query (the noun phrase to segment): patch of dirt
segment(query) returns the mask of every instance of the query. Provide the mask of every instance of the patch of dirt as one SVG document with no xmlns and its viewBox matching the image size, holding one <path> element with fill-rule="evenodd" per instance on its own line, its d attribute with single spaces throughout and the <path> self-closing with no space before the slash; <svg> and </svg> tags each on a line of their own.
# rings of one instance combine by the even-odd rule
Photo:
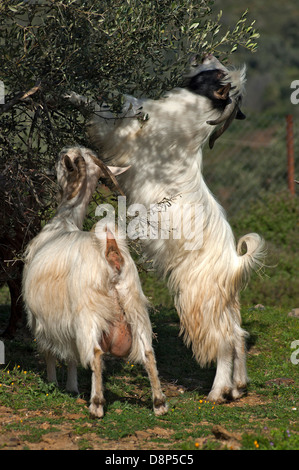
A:
<svg viewBox="0 0 299 470">
<path fill-rule="evenodd" d="M 38 410 L 34 411 L 25 409 L 16 410 L 0 405 L 0 450 L 78 450 L 83 448 L 98 450 L 167 450 L 174 431 L 159 426 L 137 431 L 132 435 L 118 440 L 105 439 L 98 436 L 93 430 L 98 424 L 96 420 L 92 422 L 88 421 L 85 425 L 86 431 L 82 434 L 76 433 L 75 426 L 77 420 L 83 418 L 83 413 L 63 413 L 64 421 L 59 424 L 51 424 L 50 418 L 62 418 L 47 410 Z M 241 436 L 237 433 L 233 433 L 220 426 L 214 426 L 211 430 L 212 434 L 204 438 L 192 439 L 195 448 L 201 448 L 206 444 L 207 440 L 219 442 L 220 446 L 230 449 L 239 449 L 241 445 Z M 264 400 L 257 395 L 250 394 L 237 401 L 225 404 L 220 406 L 236 407 L 246 405 L 266 404 Z M 29 425 L 37 417 L 46 419 L 39 427 L 42 432 L 33 443 L 31 431 L 27 431 L 26 421 Z M 170 383 L 170 389 L 165 391 L 167 396 L 175 396 L 175 385 Z M 178 384 L 176 392 L 178 396 L 184 392 Z M 6 425 L 14 425 L 16 429 L 7 430 Z M 85 401 L 81 399 L 83 408 L 88 405 Z M 165 442 L 156 440 L 161 437 Z"/>
<path fill-rule="evenodd" d="M 277 386 L 283 385 L 288 386 L 294 384 L 295 382 L 293 379 L 280 377 L 278 378 L 266 381 L 265 384 L 266 386 L 270 386 L 272 387 L 274 385 L 279 385 Z"/>
<path fill-rule="evenodd" d="M 73 426 L 72 419 L 82 418 L 82 415 L 72 416 L 65 414 L 66 421 L 62 424 L 54 425 L 55 430 L 51 430 L 52 425 L 45 421 L 40 425 L 39 429 L 45 431 L 49 430 L 49 432 L 44 432 L 37 440 L 37 442 L 32 442 L 32 437 L 30 431 L 10 430 L 6 430 L 0 431 L 0 450 L 22 450 L 26 449 L 33 450 L 78 450 L 82 448 L 82 440 L 87 443 L 86 448 L 96 450 L 152 450 L 157 448 L 157 443 L 151 440 L 157 437 L 169 438 L 174 432 L 171 430 L 167 430 L 157 426 L 151 429 L 140 431 L 136 431 L 134 435 L 114 441 L 109 439 L 105 439 L 101 438 L 92 432 L 88 433 L 88 429 L 98 425 L 96 421 L 95 424 L 86 423 L 86 431 L 83 435 L 79 435 L 74 431 Z M 14 411 L 10 408 L 0 407 L 0 421 L 2 425 L 13 424 L 17 424 L 21 425 L 28 417 L 26 413 L 19 411 Z M 31 412 L 29 417 L 33 418 L 35 414 L 40 418 L 41 412 Z M 163 443 L 159 445 L 160 450 L 164 448 Z M 45 412 L 45 417 L 47 420 L 48 416 Z M 167 448 L 167 443 L 164 447 Z"/>
<path fill-rule="evenodd" d="M 216 440 L 220 440 L 223 444 L 224 442 L 226 446 L 229 449 L 235 450 L 240 449 L 242 437 L 240 433 L 232 432 L 227 431 L 226 429 L 219 425 L 214 425 L 212 429 L 212 432 L 216 439 Z"/>
<path fill-rule="evenodd" d="M 242 397 L 236 401 L 232 401 L 225 404 L 222 406 L 233 407 L 241 407 L 245 405 L 253 406 L 260 405 L 264 405 L 270 402 L 266 400 L 258 395 L 249 393 L 249 394 L 243 397 Z"/>
</svg>

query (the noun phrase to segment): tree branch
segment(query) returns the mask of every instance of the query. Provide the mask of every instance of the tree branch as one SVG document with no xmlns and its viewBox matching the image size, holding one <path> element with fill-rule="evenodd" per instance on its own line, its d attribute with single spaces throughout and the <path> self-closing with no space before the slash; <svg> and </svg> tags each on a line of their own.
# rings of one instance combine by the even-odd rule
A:
<svg viewBox="0 0 299 470">
<path fill-rule="evenodd" d="M 41 89 L 41 81 L 38 81 L 36 85 L 26 92 L 20 92 L 11 100 L 7 103 L 0 105 L 0 115 L 6 112 L 7 112 L 20 101 L 23 101 L 34 94 Z"/>
</svg>

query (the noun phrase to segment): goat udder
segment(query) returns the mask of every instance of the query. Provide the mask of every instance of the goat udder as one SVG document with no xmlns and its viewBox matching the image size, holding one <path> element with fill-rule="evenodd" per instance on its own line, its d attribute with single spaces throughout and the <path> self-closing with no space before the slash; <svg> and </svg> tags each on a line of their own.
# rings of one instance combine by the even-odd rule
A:
<svg viewBox="0 0 299 470">
<path fill-rule="evenodd" d="M 115 356 L 120 357 L 124 357 L 128 355 L 130 351 L 132 344 L 132 337 L 130 325 L 123 319 L 113 323 L 110 328 L 109 333 L 104 333 L 100 345 L 102 349 L 106 354 L 108 352 Z"/>
</svg>

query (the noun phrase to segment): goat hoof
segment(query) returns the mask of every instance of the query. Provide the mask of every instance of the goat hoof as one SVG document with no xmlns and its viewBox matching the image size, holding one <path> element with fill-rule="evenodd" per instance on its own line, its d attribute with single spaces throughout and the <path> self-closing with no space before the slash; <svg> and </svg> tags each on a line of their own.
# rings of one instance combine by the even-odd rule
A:
<svg viewBox="0 0 299 470">
<path fill-rule="evenodd" d="M 102 405 L 97 405 L 93 403 L 91 403 L 91 405 L 89 407 L 89 411 L 91 415 L 91 417 L 96 418 L 102 418 L 104 415 L 104 409 Z"/>
<path fill-rule="evenodd" d="M 234 400 L 236 400 L 240 398 L 246 394 L 247 393 L 247 389 L 245 385 L 244 387 L 240 387 L 234 388 L 231 393 L 231 398 Z"/>
<path fill-rule="evenodd" d="M 161 416 L 167 413 L 168 411 L 168 404 L 164 401 L 158 405 L 154 406 L 154 412 L 155 416 Z"/>
<path fill-rule="evenodd" d="M 227 399 L 223 396 L 221 395 L 217 395 L 215 398 L 214 395 L 210 396 L 211 395 L 208 395 L 207 400 L 210 402 L 218 404 L 222 404 L 227 402 Z"/>
<path fill-rule="evenodd" d="M 221 404 L 227 402 L 228 399 L 231 395 L 231 389 L 227 388 L 229 387 L 224 387 L 224 388 L 217 391 L 218 390 L 211 390 L 207 398 L 208 401 L 218 403 L 216 404 Z"/>
</svg>

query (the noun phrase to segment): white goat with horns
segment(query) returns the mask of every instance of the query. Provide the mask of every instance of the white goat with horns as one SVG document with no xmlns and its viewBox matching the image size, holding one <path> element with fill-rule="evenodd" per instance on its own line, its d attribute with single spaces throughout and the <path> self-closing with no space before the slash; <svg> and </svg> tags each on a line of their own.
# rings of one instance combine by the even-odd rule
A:
<svg viewBox="0 0 299 470">
<path fill-rule="evenodd" d="M 92 370 L 92 382 L 90 412 L 94 417 L 102 417 L 104 401 L 102 378 L 102 360 L 104 353 L 110 353 L 118 357 L 127 357 L 130 361 L 144 364 L 151 383 L 155 415 L 162 415 L 168 410 L 161 388 L 152 347 L 152 330 L 147 309 L 148 303 L 142 291 L 138 274 L 124 239 L 111 232 L 109 228 L 87 232 L 81 230 L 87 206 L 96 187 L 99 177 L 103 176 L 103 163 L 90 150 L 76 147 L 63 150 L 58 158 L 57 175 L 62 195 L 62 199 L 54 217 L 30 243 L 27 247 L 23 280 L 23 294 L 28 317 L 28 323 L 34 334 L 39 347 L 46 355 L 48 380 L 56 382 L 55 362 L 57 357 L 68 362 L 67 390 L 78 392 L 77 379 L 77 364 L 81 363 L 85 367 L 90 366 Z"/>
<path fill-rule="evenodd" d="M 181 332 L 187 345 L 192 344 L 193 355 L 202 367 L 217 360 L 216 376 L 208 400 L 222 402 L 228 398 L 236 399 L 243 395 L 247 385 L 245 342 L 246 333 L 241 327 L 239 292 L 251 271 L 261 265 L 264 254 L 264 241 L 256 234 L 249 234 L 241 238 L 236 247 L 233 234 L 224 212 L 207 187 L 202 175 L 202 148 L 208 137 L 211 149 L 216 139 L 225 131 L 234 118 L 245 119 L 239 108 L 245 81 L 245 67 L 239 70 L 226 68 L 210 54 L 187 76 L 184 87 L 173 90 L 159 100 L 127 98 L 122 119 L 113 120 L 113 115 L 105 105 L 87 102 L 85 98 L 73 93 L 70 97 L 74 103 L 92 108 L 94 112 L 88 128 L 91 140 L 100 150 L 104 161 L 119 165 L 131 165 L 129 169 L 119 180 L 130 203 L 141 203 L 149 209 L 159 202 L 169 198 L 174 202 L 159 212 L 160 228 L 168 224 L 170 228 L 169 236 L 148 236 L 144 243 L 144 249 L 163 275 L 168 275 L 168 282 L 175 295 L 175 304 L 180 318 Z M 183 221 L 194 227 L 193 234 L 190 228 L 180 234 Z M 242 245 L 247 247 L 246 253 L 242 255 Z M 213 132 L 218 123 L 223 125 Z M 142 121 L 142 115 L 149 118 Z M 134 119 L 134 113 L 140 115 Z"/>
</svg>

